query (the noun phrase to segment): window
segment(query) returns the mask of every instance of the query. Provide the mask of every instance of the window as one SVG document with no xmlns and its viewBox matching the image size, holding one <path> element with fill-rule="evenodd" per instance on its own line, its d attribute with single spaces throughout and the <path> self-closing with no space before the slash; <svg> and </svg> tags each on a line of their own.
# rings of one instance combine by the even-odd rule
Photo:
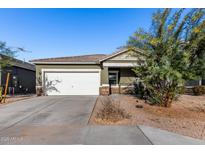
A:
<svg viewBox="0 0 205 154">
<path fill-rule="evenodd" d="M 109 84 L 113 85 L 117 85 L 118 83 L 118 71 L 110 71 L 109 74 Z"/>
</svg>

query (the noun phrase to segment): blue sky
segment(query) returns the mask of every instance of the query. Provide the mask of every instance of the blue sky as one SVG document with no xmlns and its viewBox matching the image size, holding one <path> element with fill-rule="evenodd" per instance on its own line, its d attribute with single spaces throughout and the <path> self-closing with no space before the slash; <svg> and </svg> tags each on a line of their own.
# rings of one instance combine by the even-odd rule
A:
<svg viewBox="0 0 205 154">
<path fill-rule="evenodd" d="M 29 51 L 25 53 L 19 53 L 17 58 L 29 60 L 31 59 L 53 57 L 69 56 L 85 54 L 103 53 L 108 54 L 114 52 L 119 47 L 125 44 L 128 39 L 138 28 L 142 27 L 148 29 L 151 23 L 151 19 L 152 13 L 157 9 L 0 9 L 0 32 L 1 30 L 0 40 L 7 42 L 8 46 L 22 47 Z"/>
</svg>

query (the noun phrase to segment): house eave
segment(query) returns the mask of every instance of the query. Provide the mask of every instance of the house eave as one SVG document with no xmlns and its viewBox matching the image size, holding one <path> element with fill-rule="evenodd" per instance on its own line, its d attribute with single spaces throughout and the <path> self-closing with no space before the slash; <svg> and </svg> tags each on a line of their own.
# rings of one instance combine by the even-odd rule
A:
<svg viewBox="0 0 205 154">
<path fill-rule="evenodd" d="M 139 65 L 136 64 L 138 63 L 130 63 L 128 62 L 124 63 L 120 63 L 113 62 L 109 63 L 103 63 L 103 67 L 128 67 L 133 68 Z"/>
<path fill-rule="evenodd" d="M 116 56 L 120 54 L 128 51 L 130 49 L 125 49 L 121 51 L 110 55 L 111 56 L 107 56 L 107 57 L 100 60 L 98 61 L 101 62 L 102 62 Z"/>
<path fill-rule="evenodd" d="M 10 64 L 12 67 L 17 67 L 33 71 L 36 71 L 35 65 L 31 64 L 31 63 L 20 60 L 15 58 L 11 57 L 1 54 L 0 55 L 0 60 L 5 58 L 9 58 Z"/>
<path fill-rule="evenodd" d="M 121 54 L 131 50 L 135 51 L 141 54 L 143 54 L 143 51 L 141 49 L 137 48 L 128 48 L 126 49 L 125 49 L 119 52 L 112 54 L 109 56 L 107 56 L 107 57 L 100 60 L 98 61 L 101 63 L 109 59 Z"/>
</svg>

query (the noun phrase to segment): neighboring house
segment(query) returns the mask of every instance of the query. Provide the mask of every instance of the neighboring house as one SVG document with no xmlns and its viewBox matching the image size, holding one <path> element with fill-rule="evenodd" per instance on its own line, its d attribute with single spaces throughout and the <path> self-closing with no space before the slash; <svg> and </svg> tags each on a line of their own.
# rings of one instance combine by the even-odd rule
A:
<svg viewBox="0 0 205 154">
<path fill-rule="evenodd" d="M 110 55 L 99 54 L 78 56 L 40 59 L 30 61 L 36 65 L 37 91 L 42 91 L 44 95 L 100 95 L 106 95 L 110 93 L 128 93 L 132 92 L 136 78 L 136 74 L 131 70 L 135 67 L 136 55 L 132 54 L 141 54 L 140 49 L 137 53 L 130 49 L 121 49 L 121 50 Z"/>
<path fill-rule="evenodd" d="M 35 93 L 36 80 L 35 71 L 35 65 L 13 58 L 10 58 L 6 56 L 2 55 L 0 55 L 0 60 L 8 60 L 9 58 L 10 64 L 10 65 L 1 69 L 0 70 L 0 86 L 4 88 L 6 84 L 7 73 L 10 73 L 10 75 L 8 87 L 8 94 L 20 94 L 31 93 Z"/>
</svg>

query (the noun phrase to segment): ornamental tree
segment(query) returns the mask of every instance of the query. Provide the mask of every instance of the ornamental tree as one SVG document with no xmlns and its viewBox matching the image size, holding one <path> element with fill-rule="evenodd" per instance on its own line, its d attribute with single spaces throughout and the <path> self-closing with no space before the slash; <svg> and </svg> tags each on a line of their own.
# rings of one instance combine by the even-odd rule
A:
<svg viewBox="0 0 205 154">
<path fill-rule="evenodd" d="M 134 71 L 139 78 L 140 78 L 144 85 L 146 93 L 146 97 L 150 102 L 155 104 L 159 104 L 165 107 L 169 107 L 174 99 L 175 99 L 181 88 L 187 80 L 200 79 L 205 73 L 205 9 L 160 9 L 153 14 L 152 22 L 150 30 L 138 29 L 134 34 L 128 41 L 128 47 L 133 48 L 140 48 L 143 52 L 142 56 L 138 56 L 136 61 L 137 65 Z"/>
<path fill-rule="evenodd" d="M 1 41 L 0 42 L 0 69 L 4 68 L 4 67 L 12 65 L 11 62 L 11 60 L 14 56 L 15 58 L 16 53 L 19 52 L 26 51 L 22 48 L 21 48 L 17 47 L 19 48 L 8 47 L 6 43 Z M 4 56 L 4 58 L 1 58 L 1 56 Z"/>
</svg>

